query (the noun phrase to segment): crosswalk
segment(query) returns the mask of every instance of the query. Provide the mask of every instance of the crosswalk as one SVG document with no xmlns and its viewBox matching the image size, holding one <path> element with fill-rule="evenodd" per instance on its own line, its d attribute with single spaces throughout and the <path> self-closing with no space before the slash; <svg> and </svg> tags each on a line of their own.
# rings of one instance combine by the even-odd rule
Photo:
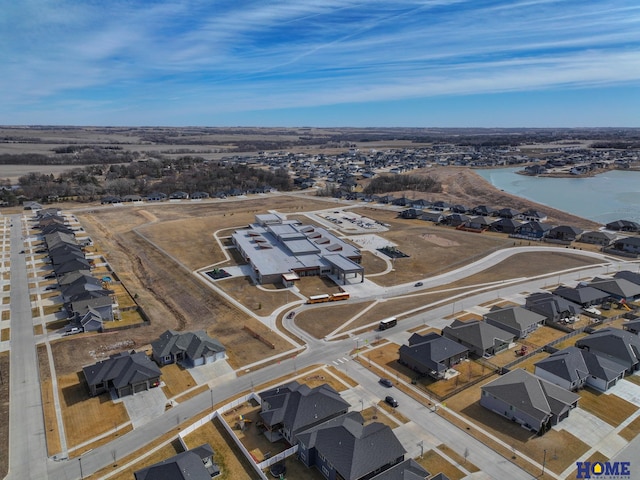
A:
<svg viewBox="0 0 640 480">
<path fill-rule="evenodd" d="M 332 361 L 334 365 L 338 366 L 339 365 L 343 364 L 352 360 L 350 357 L 343 357 Z"/>
</svg>

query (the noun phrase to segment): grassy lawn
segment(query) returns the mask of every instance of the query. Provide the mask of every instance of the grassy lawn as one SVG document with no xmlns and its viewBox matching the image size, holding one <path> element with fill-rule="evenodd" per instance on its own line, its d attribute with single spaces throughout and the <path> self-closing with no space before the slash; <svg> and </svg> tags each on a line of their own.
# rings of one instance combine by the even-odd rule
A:
<svg viewBox="0 0 640 480">
<path fill-rule="evenodd" d="M 552 341 L 557 339 L 567 334 L 566 333 L 548 326 L 544 325 L 538 328 L 533 332 L 526 337 L 527 343 L 540 347 L 546 345 Z"/>
<path fill-rule="evenodd" d="M 632 421 L 618 433 L 621 437 L 628 441 L 633 440 L 640 432 L 640 417 L 637 417 Z"/>
<path fill-rule="evenodd" d="M 339 370 L 334 366 L 333 365 L 326 368 L 331 374 L 337 377 L 347 384 L 350 387 L 354 387 L 358 385 L 358 383 L 356 382 L 348 376 L 343 372 Z"/>
<path fill-rule="evenodd" d="M 144 320 L 140 314 L 137 310 L 130 310 L 126 311 L 120 312 L 120 320 L 108 321 L 103 323 L 104 330 L 107 330 L 120 327 L 129 325 L 142 324 L 144 323 Z"/>
<path fill-rule="evenodd" d="M 129 421 L 124 403 L 113 403 L 107 393 L 94 397 L 89 396 L 87 385 L 81 372 L 58 376 L 59 397 L 61 405 L 63 419 L 68 446 L 71 448 L 89 440 Z"/>
<path fill-rule="evenodd" d="M 615 427 L 619 425 L 633 413 L 638 410 L 639 407 L 615 395 L 609 395 L 587 388 L 579 391 L 580 399 L 578 402 L 579 407 L 585 410 L 611 425 Z"/>
<path fill-rule="evenodd" d="M 511 446 L 513 455 L 518 459 L 518 452 L 537 461 L 541 461 L 545 448 L 548 452 L 554 452 L 551 460 L 547 454 L 547 467 L 556 473 L 560 473 L 573 464 L 575 460 L 589 450 L 590 446 L 564 430 L 557 430 L 553 429 L 541 436 L 524 429 L 518 424 L 487 410 L 479 404 L 481 385 L 491 382 L 495 377 L 475 385 L 452 397 L 446 401 L 446 406 L 459 413 L 472 423 L 479 426 Z M 504 455 L 496 446 L 488 444 L 492 448 Z M 475 436 L 479 433 L 473 429 L 469 431 Z"/>
<path fill-rule="evenodd" d="M 298 379 L 299 382 L 308 385 L 311 389 L 324 384 L 327 384 L 338 392 L 341 392 L 350 388 L 342 381 L 341 377 L 334 376 L 333 373 L 325 369 L 319 369 L 308 373 L 309 374 Z"/>
<path fill-rule="evenodd" d="M 634 375 L 631 375 L 624 377 L 624 380 L 628 381 L 637 385 L 640 385 L 640 376 L 638 375 L 632 374 Z"/>
<path fill-rule="evenodd" d="M 600 452 L 596 451 L 589 457 L 584 461 L 592 463 L 597 462 L 605 462 L 610 459 L 609 458 Z M 568 480 L 572 480 L 577 478 L 577 469 L 575 469 L 565 478 Z"/>
<path fill-rule="evenodd" d="M 54 305 L 47 305 L 43 306 L 43 313 L 45 316 L 53 314 L 58 312 L 62 310 L 62 306 L 61 304 L 58 304 Z"/>
<path fill-rule="evenodd" d="M 372 302 L 358 302 L 349 301 L 345 302 L 333 302 L 328 305 L 324 304 L 320 304 L 321 306 L 310 308 L 301 312 L 296 315 L 294 320 L 296 325 L 317 338 L 322 338 L 338 328 L 342 324 L 369 306 Z M 361 317 L 370 318 L 368 312 Z M 368 322 L 373 321 L 369 318 Z"/>
<path fill-rule="evenodd" d="M 443 473 L 451 480 L 460 480 L 467 475 L 464 473 L 448 461 L 435 450 L 429 450 L 422 455 L 424 456 L 414 459 L 432 475 Z"/>
<path fill-rule="evenodd" d="M 248 308 L 263 316 L 271 314 L 275 310 L 289 302 L 295 301 L 299 299 L 296 295 L 290 293 L 284 288 L 280 290 L 275 289 L 267 291 L 257 288 L 253 284 L 250 277 L 229 277 L 231 278 L 216 281 L 216 285 L 223 290 L 230 296 Z"/>
<path fill-rule="evenodd" d="M 154 451 L 155 452 L 145 457 L 141 460 L 124 469 L 118 473 L 112 476 L 101 477 L 103 478 L 109 478 L 115 480 L 131 480 L 134 476 L 134 472 L 169 458 L 183 451 L 179 440 L 177 439 Z"/>
<path fill-rule="evenodd" d="M 170 399 L 179 395 L 188 390 L 196 385 L 196 383 L 188 370 L 176 364 L 172 364 L 161 367 L 161 378 L 165 385 L 166 386 L 161 387 L 167 398 Z"/>
<path fill-rule="evenodd" d="M 325 293 L 330 294 L 341 292 L 341 288 L 328 278 L 317 276 L 311 277 L 302 277 L 299 282 L 296 283 L 296 287 L 299 289 L 300 293 L 306 297 Z"/>
<path fill-rule="evenodd" d="M 387 412 L 395 420 L 400 424 L 404 424 L 409 423 L 410 420 L 399 412 L 393 407 L 392 407 L 383 400 L 378 401 L 378 407 Z M 385 415 L 378 415 L 378 421 L 386 424 L 386 422 L 382 420 Z M 393 429 L 396 425 L 388 425 Z"/>
<path fill-rule="evenodd" d="M 459 454 L 445 444 L 440 444 L 437 448 L 443 453 L 456 462 L 460 465 L 464 466 L 465 469 L 472 473 L 480 471 L 480 469 L 463 457 L 465 456 Z"/>
<path fill-rule="evenodd" d="M 377 422 L 384 424 L 388 426 L 393 429 L 399 426 L 399 423 L 397 422 L 390 416 L 380 412 L 380 404 L 375 404 L 366 408 L 360 412 L 363 418 L 366 425 L 370 423 Z M 387 411 L 386 407 L 384 410 Z"/>
<path fill-rule="evenodd" d="M 10 356 L 9 352 L 2 352 L 0 355 L 0 371 L 2 371 L 2 382 L 0 382 L 0 477 L 5 478 L 9 467 L 8 463 L 9 435 L 9 404 L 10 394 L 9 390 L 10 380 Z"/>
</svg>

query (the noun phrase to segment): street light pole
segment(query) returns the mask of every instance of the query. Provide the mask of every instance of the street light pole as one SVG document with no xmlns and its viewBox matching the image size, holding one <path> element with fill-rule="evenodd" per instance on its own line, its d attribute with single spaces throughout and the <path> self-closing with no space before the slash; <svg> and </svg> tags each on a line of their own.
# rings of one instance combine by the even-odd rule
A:
<svg viewBox="0 0 640 480">
<path fill-rule="evenodd" d="M 82 467 L 81 458 L 82 457 L 78 457 L 79 462 L 80 472 L 81 480 L 84 480 Z"/>
<path fill-rule="evenodd" d="M 542 475 L 543 477 L 545 472 L 546 458 L 546 449 L 544 449 L 543 452 L 543 458 L 542 471 Z"/>
</svg>

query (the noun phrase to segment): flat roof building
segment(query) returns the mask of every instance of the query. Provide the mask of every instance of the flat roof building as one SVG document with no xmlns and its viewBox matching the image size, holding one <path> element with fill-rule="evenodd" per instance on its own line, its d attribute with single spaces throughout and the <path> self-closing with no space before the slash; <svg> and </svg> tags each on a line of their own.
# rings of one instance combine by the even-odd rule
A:
<svg viewBox="0 0 640 480">
<path fill-rule="evenodd" d="M 290 281 L 292 272 L 298 276 L 335 275 L 346 284 L 347 275 L 361 276 L 361 281 L 364 281 L 364 268 L 360 265 L 361 253 L 359 249 L 337 237 L 323 228 L 309 225 L 304 225 L 297 221 L 284 220 L 275 214 L 256 215 L 256 222 L 245 229 L 235 231 L 232 236 L 233 243 L 246 261 L 251 265 L 254 277 L 258 283 L 273 283 Z"/>
</svg>

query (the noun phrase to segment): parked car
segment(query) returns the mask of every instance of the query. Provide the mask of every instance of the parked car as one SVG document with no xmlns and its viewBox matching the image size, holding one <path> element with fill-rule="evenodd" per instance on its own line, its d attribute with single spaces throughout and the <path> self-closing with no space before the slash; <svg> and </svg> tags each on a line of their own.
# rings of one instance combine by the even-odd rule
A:
<svg viewBox="0 0 640 480">
<path fill-rule="evenodd" d="M 419 287 L 423 286 L 423 282 L 418 282 L 414 284 L 414 287 Z"/>
<path fill-rule="evenodd" d="M 66 336 L 73 335 L 77 334 L 82 333 L 83 329 L 82 329 L 78 327 L 72 327 L 71 329 L 66 331 L 63 335 Z"/>
<path fill-rule="evenodd" d="M 379 381 L 379 383 L 385 387 L 390 388 L 393 386 L 392 381 L 386 378 L 380 378 Z"/>
<path fill-rule="evenodd" d="M 394 397 L 390 396 L 386 396 L 385 398 L 385 402 L 392 407 L 398 407 L 398 403 L 396 399 Z"/>
</svg>

